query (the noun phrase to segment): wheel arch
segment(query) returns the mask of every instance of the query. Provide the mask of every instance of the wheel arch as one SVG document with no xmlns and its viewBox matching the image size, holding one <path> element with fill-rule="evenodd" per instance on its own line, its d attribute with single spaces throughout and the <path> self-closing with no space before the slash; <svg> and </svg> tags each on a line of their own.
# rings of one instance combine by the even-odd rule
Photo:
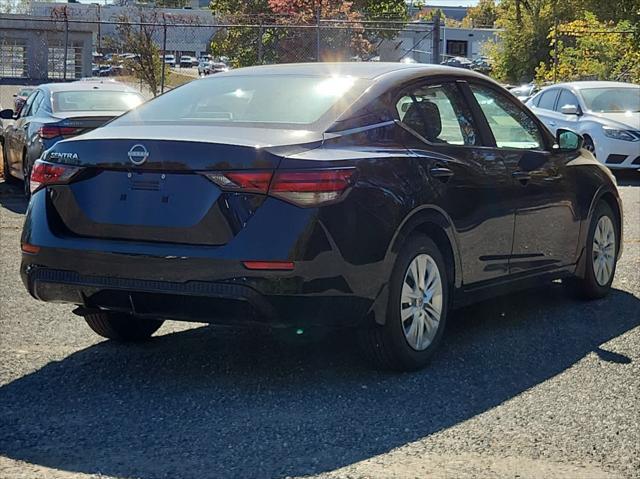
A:
<svg viewBox="0 0 640 479">
<path fill-rule="evenodd" d="M 406 217 L 397 230 L 391 242 L 387 255 L 391 254 L 395 257 L 407 238 L 417 233 L 426 235 L 432 239 L 440 249 L 447 262 L 447 275 L 451 284 L 455 287 L 460 287 L 462 283 L 461 260 L 454 230 L 453 223 L 447 214 L 440 207 L 429 205 L 414 210 Z"/>
<path fill-rule="evenodd" d="M 389 265 L 387 269 L 390 277 L 398 254 L 404 243 L 414 234 L 424 234 L 434 241 L 445 258 L 447 265 L 447 277 L 452 288 L 450 294 L 452 304 L 456 289 L 460 288 L 462 281 L 462 270 L 460 256 L 452 221 L 442 209 L 434 205 L 427 205 L 415 209 L 407 215 L 397 229 L 391 241 L 386 254 L 386 261 Z M 389 286 L 388 282 L 382 287 L 367 316 L 372 315 L 375 322 L 381 325 L 385 324 L 388 301 Z"/>
</svg>

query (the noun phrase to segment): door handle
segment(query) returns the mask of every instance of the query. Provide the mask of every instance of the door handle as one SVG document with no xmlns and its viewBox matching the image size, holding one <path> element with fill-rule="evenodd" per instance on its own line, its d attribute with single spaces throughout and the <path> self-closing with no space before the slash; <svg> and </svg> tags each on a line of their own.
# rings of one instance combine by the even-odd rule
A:
<svg viewBox="0 0 640 479">
<path fill-rule="evenodd" d="M 447 180 L 455 174 L 451 169 L 441 166 L 436 166 L 431 168 L 430 168 L 429 172 L 432 177 L 440 179 L 442 181 L 449 181 Z"/>
<path fill-rule="evenodd" d="M 531 178 L 531 174 L 529 172 L 523 171 L 517 171 L 512 173 L 512 177 L 517 180 L 523 185 L 526 185 Z"/>
</svg>

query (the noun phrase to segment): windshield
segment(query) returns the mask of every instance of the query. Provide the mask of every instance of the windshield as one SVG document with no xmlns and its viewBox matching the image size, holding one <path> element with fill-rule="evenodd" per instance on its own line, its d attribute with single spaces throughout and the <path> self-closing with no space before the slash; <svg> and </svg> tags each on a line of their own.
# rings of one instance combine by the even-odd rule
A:
<svg viewBox="0 0 640 479">
<path fill-rule="evenodd" d="M 306 125 L 317 122 L 334 106 L 352 93 L 362 90 L 353 85 L 367 83 L 348 76 L 325 77 L 284 75 L 234 76 L 220 76 L 191 82 L 147 103 L 137 110 L 126 115 L 111 124 L 118 125 L 126 123 L 264 123 L 271 127 L 281 127 L 285 124 Z"/>
<path fill-rule="evenodd" d="M 23 97 L 29 96 L 29 94 L 34 90 L 30 88 L 28 89 L 22 89 L 18 94 L 18 96 L 25 96 Z"/>
<path fill-rule="evenodd" d="M 581 94 L 588 110 L 596 112 L 624 112 L 628 111 L 635 112 L 640 112 L 640 87 L 606 87 L 604 88 L 598 88 L 582 89 Z"/>
<path fill-rule="evenodd" d="M 52 103 L 54 112 L 86 111 L 127 111 L 141 104 L 144 100 L 139 94 L 131 92 L 100 90 L 84 90 L 82 91 L 71 91 L 57 92 L 53 94 Z"/>
</svg>

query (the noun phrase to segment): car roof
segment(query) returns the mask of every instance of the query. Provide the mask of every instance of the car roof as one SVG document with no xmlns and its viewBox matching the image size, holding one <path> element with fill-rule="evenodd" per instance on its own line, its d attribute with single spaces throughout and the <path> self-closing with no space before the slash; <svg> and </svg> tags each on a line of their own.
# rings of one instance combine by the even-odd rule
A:
<svg viewBox="0 0 640 479">
<path fill-rule="evenodd" d="M 95 90 L 118 91 L 138 93 L 135 89 L 123 83 L 111 81 L 100 82 L 91 80 L 87 81 L 79 80 L 81 81 L 77 81 L 66 83 L 52 83 L 40 85 L 39 88 L 46 89 L 52 93 L 68 91 L 90 91 Z"/>
<path fill-rule="evenodd" d="M 596 88 L 616 87 L 631 88 L 640 88 L 640 86 L 635 84 L 629 83 L 610 81 L 573 81 L 575 82 L 558 83 L 560 84 L 551 85 L 547 88 L 556 87 L 563 87 L 570 88 L 576 90 Z"/>
<path fill-rule="evenodd" d="M 261 74 L 259 75 L 289 75 L 312 76 L 347 75 L 363 79 L 375 79 L 386 74 L 406 72 L 407 79 L 420 73 L 426 76 L 446 74 L 461 76 L 477 77 L 487 79 L 484 75 L 472 71 L 448 66 L 416 63 L 384 62 L 317 62 L 315 63 L 307 63 L 264 65 L 234 69 L 223 74 L 228 76 Z"/>
</svg>

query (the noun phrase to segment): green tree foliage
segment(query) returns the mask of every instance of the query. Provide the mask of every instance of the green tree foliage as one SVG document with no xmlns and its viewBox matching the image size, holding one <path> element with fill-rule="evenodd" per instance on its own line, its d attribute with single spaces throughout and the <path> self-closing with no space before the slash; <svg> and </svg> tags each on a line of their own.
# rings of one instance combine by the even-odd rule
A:
<svg viewBox="0 0 640 479">
<path fill-rule="evenodd" d="M 578 0 L 502 0 L 498 5 L 498 16 L 494 26 L 503 29 L 499 34 L 499 41 L 487 44 L 484 49 L 491 58 L 493 63 L 493 75 L 504 81 L 515 82 L 531 81 L 534 77 L 536 69 L 540 63 L 549 60 L 551 50 L 548 40 L 549 31 L 555 25 L 555 19 L 563 20 L 573 18 Z"/>
<path fill-rule="evenodd" d="M 558 41 L 558 60 L 556 65 L 553 59 L 541 64 L 537 70 L 537 80 L 541 82 L 551 81 L 555 78 L 565 81 L 586 79 L 601 80 L 622 80 L 640 83 L 640 51 L 634 43 L 632 24 L 627 19 L 616 23 L 612 21 L 601 21 L 593 13 L 587 12 L 582 19 L 576 20 L 558 25 L 558 39 L 553 28 L 549 36 L 550 44 L 554 45 Z"/>
<path fill-rule="evenodd" d="M 485 28 L 493 28 L 498 17 L 498 9 L 495 0 L 480 0 L 476 6 L 468 9 L 467 14 L 462 23 L 464 27 Z"/>
</svg>

